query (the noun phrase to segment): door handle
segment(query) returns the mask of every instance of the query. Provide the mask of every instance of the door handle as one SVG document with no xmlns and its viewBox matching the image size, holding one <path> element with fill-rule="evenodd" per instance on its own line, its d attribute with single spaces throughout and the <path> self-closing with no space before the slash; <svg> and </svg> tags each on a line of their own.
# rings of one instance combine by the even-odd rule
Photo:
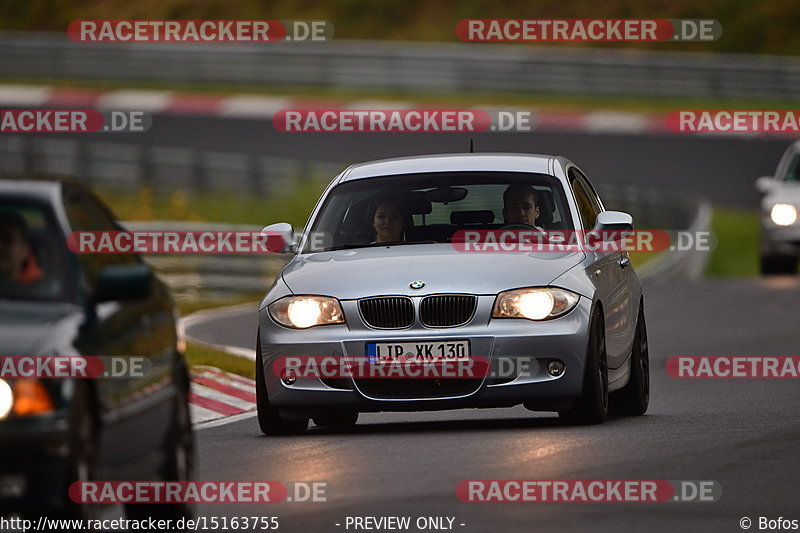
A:
<svg viewBox="0 0 800 533">
<path fill-rule="evenodd" d="M 627 256 L 622 256 L 619 261 L 619 264 L 622 269 L 631 265 L 630 258 Z"/>
</svg>

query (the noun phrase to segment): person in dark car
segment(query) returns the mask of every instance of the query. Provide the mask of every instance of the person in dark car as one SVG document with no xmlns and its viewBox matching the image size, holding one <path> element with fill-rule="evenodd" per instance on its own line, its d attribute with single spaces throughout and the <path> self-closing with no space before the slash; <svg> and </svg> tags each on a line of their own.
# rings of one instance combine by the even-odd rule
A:
<svg viewBox="0 0 800 533">
<path fill-rule="evenodd" d="M 30 242 L 29 230 L 24 218 L 14 213 L 0 213 L 0 278 L 24 284 L 33 283 L 42 279 L 44 273 L 37 261 Z"/>
</svg>

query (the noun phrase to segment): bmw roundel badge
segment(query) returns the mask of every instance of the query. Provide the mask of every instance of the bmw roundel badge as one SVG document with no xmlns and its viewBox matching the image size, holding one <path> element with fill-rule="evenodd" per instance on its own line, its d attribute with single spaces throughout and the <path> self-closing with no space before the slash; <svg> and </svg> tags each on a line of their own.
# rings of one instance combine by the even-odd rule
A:
<svg viewBox="0 0 800 533">
<path fill-rule="evenodd" d="M 423 288 L 425 285 L 424 281 L 418 280 L 414 280 L 416 281 L 413 281 L 409 284 L 410 288 L 415 289 L 419 289 Z"/>
</svg>

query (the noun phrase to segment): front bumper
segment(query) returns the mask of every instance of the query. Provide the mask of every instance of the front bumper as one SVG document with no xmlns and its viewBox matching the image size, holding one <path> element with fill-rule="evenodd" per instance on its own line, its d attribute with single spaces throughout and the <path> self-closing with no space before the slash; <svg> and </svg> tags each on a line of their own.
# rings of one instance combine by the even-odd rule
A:
<svg viewBox="0 0 800 533">
<path fill-rule="evenodd" d="M 13 419 L 0 422 L 3 435 L 0 442 L 0 514 L 7 512 L 40 512 L 44 509 L 56 509 L 62 507 L 66 497 L 66 477 L 69 448 L 69 435 L 67 413 L 58 413 L 45 417 L 36 417 L 28 419 Z"/>
<path fill-rule="evenodd" d="M 778 255 L 800 257 L 800 221 L 790 226 L 778 226 L 767 216 L 762 218 L 761 227 L 761 251 L 763 256 Z"/>
<path fill-rule="evenodd" d="M 341 301 L 348 324 L 293 330 L 277 325 L 269 316 L 266 308 L 260 311 L 260 333 L 264 375 L 270 404 L 279 408 L 284 415 L 306 416 L 325 409 L 350 409 L 364 412 L 437 410 L 476 407 L 502 407 L 525 403 L 546 410 L 556 410 L 558 405 L 581 394 L 592 301 L 582 297 L 575 308 L 565 316 L 549 321 L 537 322 L 520 319 L 488 319 L 494 300 L 494 296 L 480 296 L 475 314 L 471 322 L 464 326 L 449 328 L 427 328 L 416 322 L 411 328 L 399 330 L 381 330 L 368 327 L 361 321 L 356 301 Z M 470 386 L 443 387 L 441 394 L 415 395 L 410 385 L 404 390 L 404 379 L 395 379 L 385 394 L 378 396 L 364 379 L 342 378 L 334 382 L 315 377 L 299 378 L 291 386 L 279 378 L 274 365 L 282 356 L 347 357 L 364 357 L 366 342 L 426 342 L 468 339 L 472 356 L 486 357 L 494 365 L 500 361 L 527 361 L 530 371 L 515 378 L 500 379 L 490 376 L 475 381 Z M 547 371 L 547 362 L 558 359 L 566 365 L 564 372 L 554 378 Z"/>
</svg>

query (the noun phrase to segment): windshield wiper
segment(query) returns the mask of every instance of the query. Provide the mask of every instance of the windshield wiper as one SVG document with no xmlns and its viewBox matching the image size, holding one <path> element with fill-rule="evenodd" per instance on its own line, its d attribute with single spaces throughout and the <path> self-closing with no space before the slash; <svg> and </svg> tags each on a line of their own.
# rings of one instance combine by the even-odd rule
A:
<svg viewBox="0 0 800 533">
<path fill-rule="evenodd" d="M 350 249 L 367 248 L 371 247 L 392 246 L 412 245 L 419 244 L 436 244 L 438 241 L 430 240 L 423 241 L 404 241 L 381 243 L 355 243 L 342 245 L 329 248 L 322 250 L 309 250 L 303 253 L 311 253 L 343 250 Z"/>
</svg>

